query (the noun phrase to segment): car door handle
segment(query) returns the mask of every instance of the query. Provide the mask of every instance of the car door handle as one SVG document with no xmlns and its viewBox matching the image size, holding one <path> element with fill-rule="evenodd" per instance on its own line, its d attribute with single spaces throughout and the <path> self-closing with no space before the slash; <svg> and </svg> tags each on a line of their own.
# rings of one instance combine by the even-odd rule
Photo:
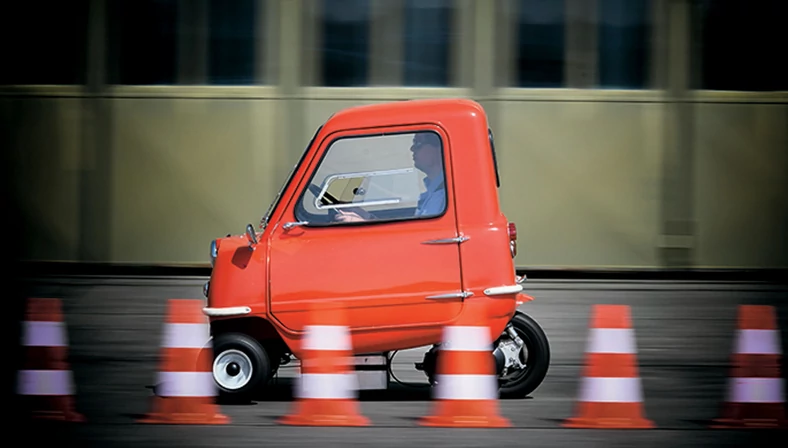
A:
<svg viewBox="0 0 788 448">
<path fill-rule="evenodd" d="M 468 240 L 470 238 L 466 236 L 460 236 L 458 237 L 449 238 L 441 239 L 436 239 L 424 241 L 423 244 L 449 244 L 462 243 Z"/>
<path fill-rule="evenodd" d="M 459 298 L 465 298 L 473 296 L 472 292 L 462 291 L 464 292 L 452 293 L 442 294 L 438 295 L 428 296 L 427 299 L 436 300 L 444 299 Z"/>
<path fill-rule="evenodd" d="M 309 223 L 306 221 L 299 221 L 297 222 L 288 222 L 286 223 L 282 226 L 283 230 L 287 231 L 297 226 L 301 226 L 306 225 Z"/>
</svg>

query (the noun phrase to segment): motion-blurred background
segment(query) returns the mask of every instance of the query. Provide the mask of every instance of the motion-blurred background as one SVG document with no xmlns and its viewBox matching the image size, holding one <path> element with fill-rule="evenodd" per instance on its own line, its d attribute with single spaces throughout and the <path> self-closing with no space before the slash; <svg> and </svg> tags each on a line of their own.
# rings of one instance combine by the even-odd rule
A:
<svg viewBox="0 0 788 448">
<path fill-rule="evenodd" d="M 23 260 L 128 263 L 159 265 L 207 265 L 209 240 L 230 233 L 242 233 L 247 223 L 257 223 L 314 132 L 333 112 L 351 105 L 429 97 L 466 97 L 480 101 L 489 112 L 502 176 L 501 198 L 506 214 L 518 224 L 520 249 L 516 262 L 520 268 L 781 268 L 788 265 L 788 74 L 785 63 L 787 2 L 780 0 L 74 0 L 8 4 L 2 15 L 2 67 L 0 71 L 0 142 L 7 172 L 8 191 L 20 208 L 5 217 L 25 232 L 15 238 Z"/>
</svg>

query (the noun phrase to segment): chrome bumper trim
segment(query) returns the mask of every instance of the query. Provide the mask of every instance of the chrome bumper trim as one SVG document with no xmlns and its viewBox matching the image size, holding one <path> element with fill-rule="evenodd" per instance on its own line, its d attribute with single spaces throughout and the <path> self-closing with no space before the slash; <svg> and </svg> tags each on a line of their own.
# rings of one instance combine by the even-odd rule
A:
<svg viewBox="0 0 788 448">
<path fill-rule="evenodd" d="M 207 316 L 214 317 L 223 317 L 230 316 L 243 315 L 251 313 L 251 307 L 241 306 L 239 307 L 232 307 L 214 308 L 206 307 L 202 309 L 203 313 Z"/>
<path fill-rule="evenodd" d="M 484 294 L 488 296 L 513 294 L 521 292 L 523 290 L 523 286 L 520 283 L 515 285 L 511 285 L 495 287 L 488 288 L 484 290 Z"/>
</svg>

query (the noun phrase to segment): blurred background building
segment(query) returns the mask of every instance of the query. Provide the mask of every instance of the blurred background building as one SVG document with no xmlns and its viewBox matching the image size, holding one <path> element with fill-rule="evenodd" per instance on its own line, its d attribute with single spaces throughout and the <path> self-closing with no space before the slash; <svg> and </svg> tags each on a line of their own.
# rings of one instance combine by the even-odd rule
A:
<svg viewBox="0 0 788 448">
<path fill-rule="evenodd" d="M 0 71 L 0 136 L 12 196 L 22 207 L 8 218 L 28 229 L 20 243 L 24 259 L 157 264 L 207 264 L 209 239 L 238 232 L 259 220 L 317 127 L 341 107 L 385 101 L 435 97 L 468 97 L 483 103 L 490 115 L 502 177 L 500 195 L 506 213 L 519 227 L 518 267 L 596 268 L 783 267 L 788 265 L 788 74 L 785 64 L 786 0 L 74 0 L 57 2 L 16 2 L 2 14 L 3 67 Z"/>
</svg>

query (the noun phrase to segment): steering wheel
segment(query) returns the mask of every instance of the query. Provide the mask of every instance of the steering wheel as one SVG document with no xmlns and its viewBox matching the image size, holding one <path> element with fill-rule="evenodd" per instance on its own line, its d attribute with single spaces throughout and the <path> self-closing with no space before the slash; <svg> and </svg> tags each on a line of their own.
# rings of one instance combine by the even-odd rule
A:
<svg viewBox="0 0 788 448">
<path fill-rule="evenodd" d="M 326 191 L 321 198 L 321 205 L 343 204 L 345 203 Z M 361 216 L 367 215 L 374 216 L 360 207 L 349 207 L 341 209 L 354 212 Z M 330 221 L 337 222 L 338 209 L 332 208 L 328 210 L 328 217 Z M 316 197 L 320 194 L 321 190 L 316 184 L 312 184 L 308 186 L 308 190 L 313 193 Z"/>
<path fill-rule="evenodd" d="M 336 204 L 341 202 L 335 197 L 326 191 L 321 199 L 321 205 L 327 205 Z M 334 222 L 338 220 L 336 218 L 338 213 L 336 208 L 328 209 L 328 215 L 329 221 Z M 307 189 L 317 197 L 321 193 L 321 189 L 315 184 L 310 184 Z"/>
</svg>

